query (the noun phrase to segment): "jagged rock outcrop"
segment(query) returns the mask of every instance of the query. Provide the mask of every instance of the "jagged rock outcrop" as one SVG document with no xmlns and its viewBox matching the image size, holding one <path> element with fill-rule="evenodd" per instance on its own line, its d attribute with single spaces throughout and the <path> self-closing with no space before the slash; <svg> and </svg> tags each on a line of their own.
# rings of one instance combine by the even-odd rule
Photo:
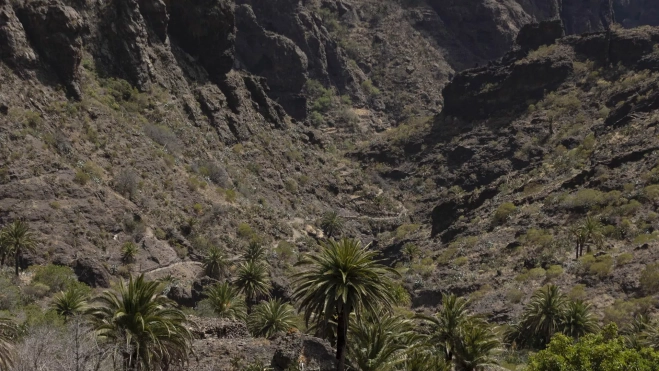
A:
<svg viewBox="0 0 659 371">
<path fill-rule="evenodd" d="M 116 17 L 110 25 L 109 33 L 112 35 L 111 41 L 115 50 L 114 54 L 120 62 L 113 65 L 120 76 L 126 76 L 129 81 L 143 91 L 147 89 L 154 71 L 148 54 L 149 40 L 145 22 L 140 10 L 139 4 L 134 0 L 114 0 Z"/>
<path fill-rule="evenodd" d="M 613 3 L 616 21 L 625 27 L 630 28 L 644 25 L 659 26 L 659 2 L 652 0 L 614 0 L 614 5 Z"/>
<path fill-rule="evenodd" d="M 307 55 L 290 39 L 266 30 L 260 26 L 252 9 L 249 5 L 241 5 L 236 7 L 236 21 L 238 30 L 236 44 L 241 63 L 245 65 L 246 69 L 252 73 L 264 77 L 273 97 L 284 97 L 283 102 L 291 101 L 286 97 L 296 95 L 300 93 L 308 77 L 307 71 L 308 67 Z M 304 118 L 293 106 L 289 106 L 288 111 L 296 113 L 297 118 Z"/>
<path fill-rule="evenodd" d="M 537 49 L 541 46 L 553 44 L 558 39 L 565 36 L 563 25 L 560 19 L 545 21 L 537 23 L 531 23 L 523 26 L 516 37 L 515 43 L 522 50 L 526 52 Z"/>
<path fill-rule="evenodd" d="M 0 0 L 0 59 L 14 68 L 21 69 L 34 67 L 37 60 L 37 58 L 28 41 L 23 26 L 20 22 L 14 10 L 8 0 Z"/>
<path fill-rule="evenodd" d="M 566 80 L 572 71 L 572 60 L 566 51 L 519 61 L 503 65 L 496 65 L 465 71 L 457 75 L 443 90 L 445 107 L 443 113 L 449 116 L 456 116 L 471 119 L 486 118 L 496 112 L 513 109 L 532 100 L 540 99 L 546 90 L 553 89 Z"/>
<path fill-rule="evenodd" d="M 167 35 L 169 19 L 169 14 L 167 11 L 167 6 L 163 0 L 140 0 L 139 4 L 141 13 L 161 41 L 164 42 L 167 40 Z"/>
<path fill-rule="evenodd" d="M 205 0 L 192 3 L 184 0 L 169 0 L 167 6 L 170 19 L 168 30 L 171 36 L 176 39 L 177 45 L 194 57 L 198 58 L 199 62 L 206 70 L 213 81 L 218 84 L 233 67 L 234 60 L 235 38 L 235 19 L 233 2 L 228 0 Z"/>
<path fill-rule="evenodd" d="M 85 24 L 82 18 L 75 9 L 55 0 L 26 2 L 19 10 L 18 15 L 25 28 L 30 41 L 36 48 L 40 56 L 51 65 L 71 95 L 78 99 L 82 96 L 78 85 L 79 75 L 79 66 L 82 59 L 82 49 L 83 45 L 81 34 L 85 28 Z"/>
</svg>

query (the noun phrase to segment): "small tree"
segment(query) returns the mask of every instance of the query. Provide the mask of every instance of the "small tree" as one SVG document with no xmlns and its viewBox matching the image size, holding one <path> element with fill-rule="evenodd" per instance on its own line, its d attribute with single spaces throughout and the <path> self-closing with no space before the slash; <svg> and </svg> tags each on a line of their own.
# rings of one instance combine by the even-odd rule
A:
<svg viewBox="0 0 659 371">
<path fill-rule="evenodd" d="M 127 264 L 129 263 L 133 263 L 134 262 L 139 250 L 138 249 L 137 245 L 131 241 L 125 243 L 122 247 L 121 251 L 122 257 L 122 261 Z"/>
<path fill-rule="evenodd" d="M 219 283 L 206 289 L 205 293 L 208 299 L 205 299 L 218 317 L 230 319 L 245 320 L 246 316 L 246 308 L 245 301 L 238 291 L 231 286 L 227 281 L 223 283 Z"/>
<path fill-rule="evenodd" d="M 253 304 L 257 299 L 269 296 L 270 287 L 269 272 L 267 265 L 261 262 L 246 261 L 239 266 L 235 282 L 237 286 L 246 297 L 249 305 Z"/>
<path fill-rule="evenodd" d="M 343 219 L 339 216 L 337 212 L 333 211 L 329 211 L 322 215 L 320 226 L 323 230 L 329 239 L 341 233 L 343 229 L 344 223 Z"/>
<path fill-rule="evenodd" d="M 212 278 L 217 279 L 221 279 L 228 275 L 229 266 L 229 262 L 222 251 L 216 246 L 211 246 L 208 252 L 208 255 L 204 257 L 203 262 L 203 266 L 205 274 Z"/>
<path fill-rule="evenodd" d="M 51 303 L 51 307 L 55 310 L 56 313 L 62 316 L 67 320 L 72 316 L 84 313 L 87 309 L 88 294 L 79 287 L 72 285 L 66 290 L 55 295 Z"/>
<path fill-rule="evenodd" d="M 4 245 L 9 246 L 9 251 L 14 252 L 15 262 L 15 275 L 19 276 L 19 268 L 20 258 L 24 250 L 31 251 L 35 249 L 37 243 L 36 238 L 26 222 L 21 220 L 16 220 L 6 227 L 4 229 L 1 234 L 0 240 L 4 241 Z"/>
<path fill-rule="evenodd" d="M 270 338 L 275 334 L 279 332 L 286 332 L 292 329 L 296 328 L 296 323 L 297 317 L 294 309 L 290 304 L 282 302 L 280 299 L 273 299 L 255 306 L 247 321 L 248 327 L 253 336 Z"/>
</svg>

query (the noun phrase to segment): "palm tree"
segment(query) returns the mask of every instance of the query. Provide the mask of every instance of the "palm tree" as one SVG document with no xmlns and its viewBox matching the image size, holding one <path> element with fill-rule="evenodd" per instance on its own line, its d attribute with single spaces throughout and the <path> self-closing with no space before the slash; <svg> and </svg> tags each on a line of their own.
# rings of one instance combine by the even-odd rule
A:
<svg viewBox="0 0 659 371">
<path fill-rule="evenodd" d="M 628 348 L 636 349 L 640 349 L 644 346 L 643 341 L 643 334 L 645 330 L 649 327 L 650 323 L 650 319 L 645 315 L 640 314 L 635 316 L 633 320 L 629 324 L 625 326 L 621 332 L 623 336 L 625 343 Z"/>
<path fill-rule="evenodd" d="M 550 341 L 552 336 L 561 329 L 564 313 L 567 303 L 565 296 L 560 291 L 558 287 L 554 285 L 548 285 L 534 293 L 529 303 L 522 314 L 519 330 L 529 337 L 532 342 L 537 342 L 540 347 L 546 346 Z"/>
<path fill-rule="evenodd" d="M 320 224 L 321 227 L 327 236 L 327 238 L 331 238 L 336 235 L 340 234 L 343 228 L 344 224 L 343 219 L 339 216 L 337 212 L 333 211 L 330 211 L 323 214 Z"/>
<path fill-rule="evenodd" d="M 453 345 L 453 349 L 455 353 L 455 371 L 477 371 L 486 369 L 486 367 L 497 365 L 496 361 L 493 357 L 493 352 L 500 347 L 500 343 L 492 328 L 484 321 L 471 321 L 460 328 L 459 335 L 455 340 Z"/>
<path fill-rule="evenodd" d="M 207 301 L 210 305 L 216 315 L 221 318 L 245 320 L 246 316 L 246 307 L 244 299 L 237 290 L 232 287 L 227 281 L 223 283 L 219 283 L 207 289 L 205 293 L 207 297 Z"/>
<path fill-rule="evenodd" d="M 655 350 L 659 350 L 659 323 L 655 322 L 647 324 L 646 328 L 643 331 L 640 336 L 640 342 L 643 346 L 651 348 Z"/>
<path fill-rule="evenodd" d="M 265 263 L 253 261 L 246 261 L 239 266 L 235 283 L 242 293 L 244 293 L 250 306 L 259 298 L 269 296 L 270 285 L 268 268 Z"/>
<path fill-rule="evenodd" d="M 590 216 L 588 216 L 585 221 L 578 225 L 571 228 L 570 233 L 574 236 L 576 244 L 576 259 L 583 255 L 583 249 L 585 245 L 588 253 L 592 252 L 589 243 L 594 243 L 599 246 L 603 244 L 604 237 L 601 231 L 602 227 L 601 223 L 596 219 Z"/>
<path fill-rule="evenodd" d="M 116 290 L 108 290 L 95 300 L 99 303 L 89 311 L 93 328 L 99 338 L 117 346 L 121 354 L 122 366 L 125 371 L 143 371 L 157 369 L 162 366 L 166 369 L 171 364 L 181 364 L 187 359 L 191 344 L 192 335 L 186 326 L 186 315 L 174 306 L 174 302 L 162 295 L 160 283 L 146 281 L 143 275 L 135 279 L 131 277 L 127 285 L 122 281 Z"/>
<path fill-rule="evenodd" d="M 208 254 L 203 260 L 203 267 L 205 274 L 212 278 L 217 279 L 221 279 L 227 276 L 229 267 L 229 261 L 223 253 L 219 248 L 215 246 L 211 246 L 208 252 Z"/>
<path fill-rule="evenodd" d="M 583 229 L 587 237 L 586 245 L 587 249 L 587 253 L 591 253 L 591 248 L 588 242 L 591 242 L 595 244 L 599 247 L 603 244 L 604 237 L 601 231 L 602 229 L 602 224 L 596 219 L 588 215 L 582 226 Z M 583 251 L 581 251 L 579 255 L 583 255 Z"/>
<path fill-rule="evenodd" d="M 129 263 L 133 263 L 134 262 L 139 250 L 137 245 L 131 241 L 125 243 L 122 247 L 121 252 L 122 256 L 121 257 L 122 261 L 127 264 Z"/>
<path fill-rule="evenodd" d="M 564 334 L 572 337 L 578 339 L 582 336 L 589 333 L 595 333 L 599 331 L 599 327 L 597 319 L 592 313 L 590 304 L 585 303 L 582 301 L 579 300 L 571 302 L 566 306 L 561 326 Z"/>
<path fill-rule="evenodd" d="M 259 242 L 251 241 L 247 247 L 243 256 L 243 260 L 247 262 L 260 262 L 265 260 L 266 255 L 267 251 L 265 247 L 263 247 Z"/>
<path fill-rule="evenodd" d="M 410 243 L 406 243 L 403 247 L 402 251 L 403 255 L 408 262 L 410 264 L 419 253 L 420 249 L 419 248 L 416 244 Z"/>
<path fill-rule="evenodd" d="M 409 352 L 402 366 L 402 370 L 407 371 L 451 371 L 451 365 L 445 361 L 444 355 L 437 354 L 430 350 L 422 348 L 415 348 Z"/>
<path fill-rule="evenodd" d="M 392 283 L 389 275 L 399 275 L 396 271 L 379 263 L 374 258 L 376 253 L 368 250 L 368 246 L 363 247 L 360 241 L 353 239 L 342 239 L 338 241 L 330 240 L 319 253 L 311 255 L 296 264 L 309 267 L 307 270 L 294 275 L 294 292 L 292 296 L 303 312 L 307 325 L 313 316 L 324 327 L 336 316 L 337 339 L 336 344 L 338 364 L 337 371 L 345 371 L 346 352 L 350 313 L 355 312 L 359 315 L 378 312 L 382 308 L 388 310 L 393 306 L 395 299 L 392 294 Z"/>
<path fill-rule="evenodd" d="M 82 290 L 74 285 L 72 285 L 65 291 L 63 291 L 55 295 L 51 303 L 51 307 L 55 310 L 56 313 L 64 317 L 65 320 L 74 315 L 84 313 L 87 309 L 87 294 Z"/>
<path fill-rule="evenodd" d="M 351 341 L 348 345 L 348 357 L 352 368 L 362 371 L 390 371 L 396 369 L 406 361 L 406 353 L 421 337 L 416 334 L 413 322 L 400 316 L 387 316 L 384 312 L 383 315 L 365 318 L 351 322 L 349 332 Z"/>
<path fill-rule="evenodd" d="M 290 330 L 296 328 L 296 323 L 297 317 L 294 309 L 290 304 L 282 302 L 280 299 L 274 299 L 260 304 L 254 307 L 253 311 L 250 315 L 247 322 L 248 327 L 253 336 L 270 338 L 275 334 L 279 332 L 285 332 Z"/>
<path fill-rule="evenodd" d="M 19 260 L 24 250 L 33 251 L 36 246 L 36 238 L 26 222 L 21 220 L 15 220 L 15 221 L 3 229 L 1 240 L 4 241 L 5 246 L 9 246 L 8 251 L 14 252 L 15 260 L 15 273 L 17 277 L 19 274 Z"/>
<path fill-rule="evenodd" d="M 465 299 L 451 294 L 443 296 L 441 310 L 433 316 L 428 316 L 420 315 L 419 317 L 430 326 L 431 333 L 429 341 L 439 347 L 444 355 L 445 361 L 450 362 L 453 360 L 454 352 L 454 347 L 460 335 L 460 330 L 470 322 L 478 319 L 469 313 L 468 308 L 469 302 Z"/>
<path fill-rule="evenodd" d="M 13 341 L 17 334 L 17 327 L 11 319 L 0 317 L 0 370 L 9 370 L 13 366 L 14 356 L 14 350 Z"/>
</svg>

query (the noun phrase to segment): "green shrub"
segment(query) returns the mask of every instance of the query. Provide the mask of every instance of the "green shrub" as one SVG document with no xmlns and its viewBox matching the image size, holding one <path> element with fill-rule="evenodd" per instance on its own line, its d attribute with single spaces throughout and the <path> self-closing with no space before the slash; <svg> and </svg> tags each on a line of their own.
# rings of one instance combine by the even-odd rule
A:
<svg viewBox="0 0 659 371">
<path fill-rule="evenodd" d="M 518 275 L 515 279 L 520 282 L 525 282 L 531 280 L 536 280 L 534 281 L 540 280 L 545 278 L 546 274 L 546 272 L 544 268 L 538 267 L 539 268 L 534 268 L 524 272 Z"/>
<path fill-rule="evenodd" d="M 70 286 L 77 283 L 77 277 L 74 272 L 70 267 L 49 264 L 44 266 L 34 266 L 29 269 L 33 274 L 32 283 L 38 283 L 43 284 L 49 287 L 51 293 L 54 293 L 67 290 L 66 289 Z"/>
<path fill-rule="evenodd" d="M 500 205 L 495 212 L 493 216 L 493 221 L 494 225 L 501 225 L 505 223 L 517 210 L 516 206 L 513 203 L 507 202 Z"/>
<path fill-rule="evenodd" d="M 596 258 L 592 255 L 589 254 L 584 256 L 579 259 L 580 265 L 580 270 L 582 274 L 593 275 L 597 276 L 601 278 L 608 276 L 611 272 L 613 268 L 613 258 L 609 255 L 604 255 Z"/>
<path fill-rule="evenodd" d="M 515 304 L 520 303 L 524 297 L 524 292 L 521 290 L 517 288 L 511 288 L 506 292 L 505 296 L 508 301 Z"/>
<path fill-rule="evenodd" d="M 285 261 L 288 261 L 296 255 L 296 249 L 294 245 L 286 241 L 280 241 L 275 249 L 275 253 L 277 254 L 278 259 L 281 259 Z"/>
<path fill-rule="evenodd" d="M 0 310 L 9 310 L 13 308 L 20 303 L 21 297 L 21 293 L 19 287 L 13 283 L 13 282 L 10 278 L 0 274 Z"/>
<path fill-rule="evenodd" d="M 86 185 L 89 181 L 91 179 L 90 176 L 81 169 L 77 169 L 74 178 L 74 182 L 82 186 Z"/>
<path fill-rule="evenodd" d="M 284 182 L 285 189 L 289 192 L 293 194 L 296 194 L 298 191 L 298 183 L 292 178 L 286 178 Z"/>
<path fill-rule="evenodd" d="M 549 280 L 556 278 L 563 274 L 563 268 L 559 265 L 551 265 L 546 271 L 546 278 Z"/>
<path fill-rule="evenodd" d="M 526 234 L 522 235 L 519 239 L 523 244 L 535 247 L 547 247 L 551 245 L 553 241 L 553 235 L 549 231 L 538 229 L 530 228 Z"/>
<path fill-rule="evenodd" d="M 569 209 L 577 209 L 592 210 L 607 204 L 607 199 L 606 194 L 600 191 L 593 189 L 582 189 L 569 196 L 563 201 L 562 206 Z"/>
<path fill-rule="evenodd" d="M 398 227 L 395 232 L 395 239 L 397 240 L 401 240 L 405 238 L 412 233 L 416 232 L 420 227 L 420 225 L 416 224 L 403 224 Z"/>
<path fill-rule="evenodd" d="M 618 326 L 623 327 L 629 323 L 638 315 L 647 315 L 653 308 L 656 303 L 655 299 L 651 297 L 646 297 L 642 298 L 625 300 L 617 300 L 610 306 L 604 309 L 603 323 L 616 323 Z"/>
<path fill-rule="evenodd" d="M 634 238 L 633 243 L 637 245 L 640 245 L 651 242 L 656 240 L 658 236 L 654 234 L 640 234 Z"/>
<path fill-rule="evenodd" d="M 654 263 L 646 265 L 642 272 L 639 279 L 641 288 L 646 295 L 653 295 L 659 293 L 659 263 Z"/>
<path fill-rule="evenodd" d="M 659 200 L 659 185 L 654 184 L 656 185 L 651 185 L 644 188 L 643 190 L 643 194 L 644 198 L 650 201 L 655 201 Z"/>
<path fill-rule="evenodd" d="M 364 80 L 361 85 L 363 90 L 369 95 L 372 96 L 377 96 L 381 94 L 380 90 L 374 86 L 371 80 Z"/>
<path fill-rule="evenodd" d="M 633 260 L 634 257 L 633 254 L 629 253 L 622 253 L 616 257 L 616 264 L 617 266 L 621 266 L 625 265 L 629 263 Z"/>
<path fill-rule="evenodd" d="M 458 250 L 459 249 L 454 247 L 450 247 L 440 253 L 436 260 L 437 264 L 443 265 L 447 265 L 452 261 L 453 257 L 457 254 Z"/>
<path fill-rule="evenodd" d="M 246 223 L 240 223 L 237 230 L 237 234 L 240 238 L 248 240 L 252 238 L 256 235 L 256 232 L 252 229 L 250 225 Z"/>
<path fill-rule="evenodd" d="M 578 284 L 574 286 L 573 286 L 571 290 L 569 291 L 567 295 L 569 299 L 575 301 L 584 299 L 586 294 L 585 287 L 587 287 L 583 284 Z"/>
<path fill-rule="evenodd" d="M 467 264 L 468 264 L 469 260 L 468 258 L 463 256 L 464 257 L 459 257 L 454 260 L 453 263 L 454 265 L 459 266 L 463 266 Z"/>
</svg>

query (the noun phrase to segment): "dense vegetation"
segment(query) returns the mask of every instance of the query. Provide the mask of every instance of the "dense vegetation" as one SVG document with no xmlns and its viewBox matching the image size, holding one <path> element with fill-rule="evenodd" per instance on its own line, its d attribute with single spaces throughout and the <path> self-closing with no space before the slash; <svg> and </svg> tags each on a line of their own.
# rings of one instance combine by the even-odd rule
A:
<svg viewBox="0 0 659 371">
<path fill-rule="evenodd" d="M 615 323 L 601 328 L 588 303 L 568 298 L 556 285 L 547 285 L 534 294 L 518 322 L 506 327 L 495 326 L 482 317 L 471 312 L 469 299 L 446 294 L 438 312 L 431 315 L 415 314 L 408 309 L 409 302 L 397 287 L 399 272 L 378 262 L 375 251 L 353 239 L 337 240 L 331 239 L 313 254 L 300 256 L 293 279 L 293 303 L 271 297 L 266 249 L 254 240 L 248 244 L 236 267 L 230 268 L 231 264 L 216 247 L 211 249 L 203 264 L 207 276 L 217 278 L 217 283 L 206 288 L 206 297 L 193 313 L 245 322 L 253 336 L 270 338 L 281 332 L 302 331 L 330 340 L 337 350 L 337 370 L 374 371 L 450 370 L 469 371 L 486 370 L 493 366 L 514 368 L 515 360 L 527 359 L 528 371 L 573 370 L 653 370 L 659 362 L 659 323 L 640 315 L 619 333 Z M 70 268 L 49 265 L 31 267 L 28 271 L 31 282 L 20 281 L 3 270 L 3 285 L 0 297 L 6 316 L 0 320 L 0 369 L 29 370 L 32 364 L 56 368 L 50 359 L 60 359 L 59 369 L 171 370 L 184 365 L 190 354 L 193 340 L 186 313 L 192 309 L 180 308 L 163 294 L 167 282 L 150 282 L 141 275 L 116 284 L 111 290 L 96 292 L 78 281 Z M 3 228 L 1 244 L 6 255 L 18 254 L 16 246 L 26 247 L 38 244 L 26 222 L 17 221 Z M 43 343 L 44 332 L 57 341 Z M 407 251 L 411 261 L 416 251 L 408 246 Z M 260 365 L 246 365 L 238 369 L 251 370 Z"/>
</svg>

